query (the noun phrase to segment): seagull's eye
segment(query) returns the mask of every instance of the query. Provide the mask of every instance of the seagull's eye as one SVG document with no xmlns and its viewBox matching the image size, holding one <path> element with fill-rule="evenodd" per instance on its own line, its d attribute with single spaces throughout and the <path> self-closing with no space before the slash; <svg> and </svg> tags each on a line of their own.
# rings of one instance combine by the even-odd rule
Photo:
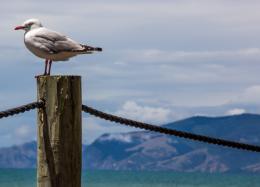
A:
<svg viewBox="0 0 260 187">
<path fill-rule="evenodd" d="M 30 28 L 33 24 L 34 23 L 29 23 L 25 25 L 27 28 Z"/>
</svg>

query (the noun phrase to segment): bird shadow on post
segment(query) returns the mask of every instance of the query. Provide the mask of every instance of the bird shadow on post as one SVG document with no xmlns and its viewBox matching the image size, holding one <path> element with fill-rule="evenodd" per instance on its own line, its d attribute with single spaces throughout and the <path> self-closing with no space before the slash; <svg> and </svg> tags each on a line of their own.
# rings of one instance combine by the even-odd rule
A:
<svg viewBox="0 0 260 187">
<path fill-rule="evenodd" d="M 37 79 L 38 97 L 39 101 L 41 99 L 45 101 L 45 107 L 38 110 L 38 124 L 37 173 L 37 187 L 81 187 L 81 172 L 82 134 L 82 120 L 81 111 L 82 107 L 81 92 L 81 78 L 78 76 L 39 76 Z"/>
</svg>

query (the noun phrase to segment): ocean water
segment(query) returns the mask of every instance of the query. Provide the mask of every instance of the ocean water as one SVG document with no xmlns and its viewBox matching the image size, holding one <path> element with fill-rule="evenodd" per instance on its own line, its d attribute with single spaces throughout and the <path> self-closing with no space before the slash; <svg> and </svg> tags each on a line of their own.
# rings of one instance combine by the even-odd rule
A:
<svg viewBox="0 0 260 187">
<path fill-rule="evenodd" d="M 161 172 L 134 172 L 112 171 L 84 171 L 82 175 L 82 187 L 260 187 L 260 174 L 214 174 L 192 173 Z M 36 186 L 36 170 L 32 169 L 0 169 L 0 187 L 32 187 Z"/>
</svg>

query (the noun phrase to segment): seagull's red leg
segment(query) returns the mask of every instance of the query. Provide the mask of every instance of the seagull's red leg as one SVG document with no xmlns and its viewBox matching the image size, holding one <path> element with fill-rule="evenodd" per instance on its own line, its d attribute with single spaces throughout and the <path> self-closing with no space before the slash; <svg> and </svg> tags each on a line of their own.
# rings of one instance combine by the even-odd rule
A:
<svg viewBox="0 0 260 187">
<path fill-rule="evenodd" d="M 50 75 L 52 63 L 52 60 L 49 60 L 49 64 L 48 75 Z"/>
<path fill-rule="evenodd" d="M 47 58 L 45 61 L 45 70 L 43 75 L 47 75 L 47 71 L 48 63 L 49 62 Z"/>
<path fill-rule="evenodd" d="M 43 75 L 47 75 L 47 71 L 48 65 L 49 60 L 47 58 L 45 61 L 45 69 L 44 74 L 40 75 L 36 75 L 35 78 L 39 78 L 38 77 Z"/>
</svg>

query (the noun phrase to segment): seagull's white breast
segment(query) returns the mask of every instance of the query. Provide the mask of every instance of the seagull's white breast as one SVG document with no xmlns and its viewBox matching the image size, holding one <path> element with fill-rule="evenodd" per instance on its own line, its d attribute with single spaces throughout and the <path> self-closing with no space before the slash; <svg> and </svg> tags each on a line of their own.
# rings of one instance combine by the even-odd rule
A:
<svg viewBox="0 0 260 187">
<path fill-rule="evenodd" d="M 25 33 L 24 37 L 24 41 L 25 45 L 29 51 L 30 51 L 35 55 L 41 58 L 47 59 L 48 55 L 47 53 L 43 51 L 39 45 L 35 44 L 34 39 L 36 32 L 37 34 L 38 29 L 42 29 L 41 28 L 37 28 Z"/>
</svg>

